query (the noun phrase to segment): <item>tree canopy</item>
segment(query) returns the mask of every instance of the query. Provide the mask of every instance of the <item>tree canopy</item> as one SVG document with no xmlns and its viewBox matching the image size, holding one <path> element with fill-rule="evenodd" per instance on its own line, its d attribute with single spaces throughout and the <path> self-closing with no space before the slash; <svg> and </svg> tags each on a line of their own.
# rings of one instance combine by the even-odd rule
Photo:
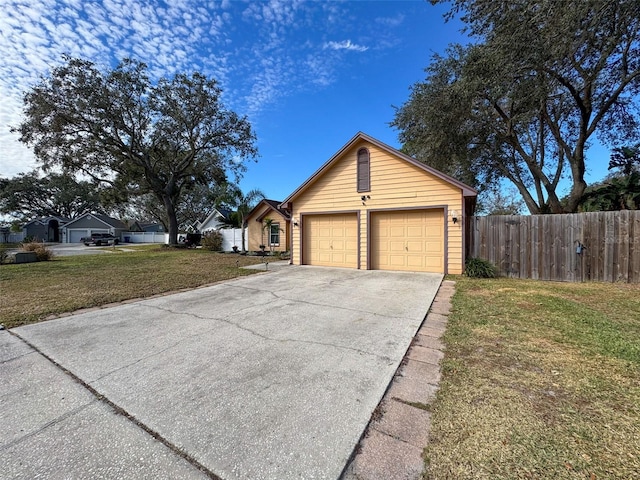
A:
<svg viewBox="0 0 640 480">
<path fill-rule="evenodd" d="M 0 178 L 0 213 L 11 216 L 22 222 L 26 222 L 35 218 L 52 216 L 72 219 L 86 212 L 104 213 L 101 203 L 101 190 L 93 183 L 86 181 L 79 181 L 72 175 L 67 175 L 52 173 L 43 178 L 37 171 L 23 173 L 9 179 Z"/>
<path fill-rule="evenodd" d="M 138 195 L 151 194 L 163 205 L 168 225 L 169 243 L 177 243 L 178 223 L 176 210 L 184 193 L 195 186 L 224 182 L 227 170 L 239 175 L 245 170 L 244 161 L 257 156 L 256 139 L 248 120 L 225 108 L 221 102 L 221 91 L 216 81 L 196 72 L 189 75 L 179 73 L 170 78 L 162 78 L 155 83 L 150 80 L 146 64 L 126 58 L 115 69 L 102 71 L 93 63 L 85 60 L 65 57 L 65 63 L 53 69 L 51 74 L 27 92 L 24 98 L 24 122 L 14 129 L 20 134 L 20 140 L 33 148 L 35 155 L 45 169 L 60 167 L 71 172 L 81 172 L 99 181 L 108 183 L 121 195 Z"/>
<path fill-rule="evenodd" d="M 583 196 L 579 202 L 579 211 L 640 210 L 640 143 L 639 145 L 616 147 L 611 154 L 609 166 L 610 174 L 601 181 L 587 187 Z"/>
<path fill-rule="evenodd" d="M 397 110 L 392 125 L 398 128 L 405 152 L 478 188 L 492 188 L 500 178 L 510 181 L 522 196 L 530 213 L 575 212 L 585 191 L 586 150 L 595 136 L 605 142 L 625 142 L 638 136 L 638 96 L 640 92 L 640 3 L 635 0 L 516 0 L 505 2 L 490 0 L 454 0 L 449 16 L 461 14 L 468 30 L 478 41 L 467 46 L 451 45 L 444 56 L 435 55 L 426 70 L 427 79 L 414 85 L 409 100 Z M 558 188 L 562 178 L 570 179 L 571 189 L 566 201 L 559 199 Z M 435 4 L 446 0 L 431 0 Z"/>
</svg>

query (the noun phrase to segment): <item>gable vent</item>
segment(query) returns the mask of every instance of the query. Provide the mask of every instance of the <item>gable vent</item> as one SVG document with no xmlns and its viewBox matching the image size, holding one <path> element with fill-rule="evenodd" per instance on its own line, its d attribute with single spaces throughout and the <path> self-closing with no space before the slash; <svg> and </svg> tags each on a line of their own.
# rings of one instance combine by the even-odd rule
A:
<svg viewBox="0 0 640 480">
<path fill-rule="evenodd" d="M 357 192 L 366 192 L 370 191 L 370 157 L 368 149 L 364 148 L 360 148 L 357 153 Z"/>
</svg>

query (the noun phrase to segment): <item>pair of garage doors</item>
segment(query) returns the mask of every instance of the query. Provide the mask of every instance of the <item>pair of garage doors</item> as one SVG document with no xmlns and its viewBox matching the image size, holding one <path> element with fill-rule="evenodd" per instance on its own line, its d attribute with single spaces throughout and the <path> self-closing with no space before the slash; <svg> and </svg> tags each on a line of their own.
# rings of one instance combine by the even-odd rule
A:
<svg viewBox="0 0 640 480">
<path fill-rule="evenodd" d="M 354 268 L 358 268 L 359 245 L 371 245 L 367 256 L 369 269 L 415 271 L 444 273 L 444 211 L 440 209 L 428 209 L 426 210 L 411 210 L 370 212 L 368 224 L 369 231 L 368 242 L 359 243 L 358 217 L 356 213 L 311 215 L 305 215 L 303 225 L 303 256 L 302 260 L 303 264 Z"/>
</svg>

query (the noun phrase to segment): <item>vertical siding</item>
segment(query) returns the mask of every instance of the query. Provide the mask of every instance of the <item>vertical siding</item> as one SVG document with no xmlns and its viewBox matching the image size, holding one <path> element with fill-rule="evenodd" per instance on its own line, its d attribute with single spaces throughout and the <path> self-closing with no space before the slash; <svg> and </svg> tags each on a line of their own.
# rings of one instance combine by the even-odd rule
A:
<svg viewBox="0 0 640 480">
<path fill-rule="evenodd" d="M 448 248 L 448 273 L 456 274 L 462 272 L 462 256 L 463 202 L 462 193 L 460 189 L 403 160 L 396 157 L 365 141 L 356 143 L 342 154 L 330 167 L 293 200 L 293 218 L 299 220 L 301 215 L 316 212 L 360 211 L 360 264 L 363 269 L 367 268 L 368 211 L 423 207 L 436 207 L 443 208 L 443 215 L 448 211 L 454 210 L 458 211 L 459 221 L 454 225 L 449 218 L 445 219 L 445 230 L 448 234 L 447 244 Z M 369 148 L 370 154 L 370 175 L 371 187 L 369 192 L 357 192 L 357 150 L 363 147 Z M 293 240 L 292 259 L 294 264 L 300 264 L 300 227 L 293 228 Z M 361 196 L 371 196 L 363 202 Z"/>
</svg>

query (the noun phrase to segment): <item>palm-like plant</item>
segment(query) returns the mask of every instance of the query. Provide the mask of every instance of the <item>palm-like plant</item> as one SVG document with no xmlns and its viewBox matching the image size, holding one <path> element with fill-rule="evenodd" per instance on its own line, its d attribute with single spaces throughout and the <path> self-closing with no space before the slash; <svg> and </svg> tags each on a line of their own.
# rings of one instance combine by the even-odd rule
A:
<svg viewBox="0 0 640 480">
<path fill-rule="evenodd" d="M 245 236 L 246 220 L 249 213 L 265 196 L 261 190 L 257 189 L 253 189 L 245 193 L 236 185 L 227 185 L 226 189 L 219 197 L 219 203 L 227 205 L 236 210 L 240 223 L 242 231 L 242 251 L 245 252 Z"/>
</svg>

